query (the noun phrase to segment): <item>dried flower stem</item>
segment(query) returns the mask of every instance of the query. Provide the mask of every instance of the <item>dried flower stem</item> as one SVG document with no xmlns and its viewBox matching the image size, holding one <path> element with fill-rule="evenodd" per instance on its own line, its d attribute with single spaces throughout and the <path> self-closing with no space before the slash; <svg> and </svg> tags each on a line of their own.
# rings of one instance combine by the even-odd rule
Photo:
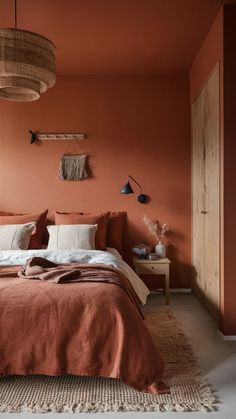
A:
<svg viewBox="0 0 236 419">
<path fill-rule="evenodd" d="M 168 230 L 167 223 L 166 223 L 162 225 L 158 222 L 155 222 L 150 219 L 145 215 L 143 217 L 143 221 L 144 223 L 147 227 L 149 233 L 155 236 L 159 243 L 161 243 L 164 237 L 167 230 Z"/>
</svg>

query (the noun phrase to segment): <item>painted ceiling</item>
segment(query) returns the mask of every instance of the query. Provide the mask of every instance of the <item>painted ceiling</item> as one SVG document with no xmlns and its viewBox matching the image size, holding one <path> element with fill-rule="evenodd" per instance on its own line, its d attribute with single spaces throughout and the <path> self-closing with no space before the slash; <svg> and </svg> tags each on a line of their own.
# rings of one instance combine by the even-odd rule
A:
<svg viewBox="0 0 236 419">
<path fill-rule="evenodd" d="M 189 69 L 221 5 L 222 0 L 17 0 L 17 17 L 18 27 L 40 33 L 50 39 L 57 46 L 57 74 L 62 75 L 89 75 L 150 74 L 181 73 Z M 0 0 L 0 27 L 14 27 L 14 0 Z"/>
</svg>

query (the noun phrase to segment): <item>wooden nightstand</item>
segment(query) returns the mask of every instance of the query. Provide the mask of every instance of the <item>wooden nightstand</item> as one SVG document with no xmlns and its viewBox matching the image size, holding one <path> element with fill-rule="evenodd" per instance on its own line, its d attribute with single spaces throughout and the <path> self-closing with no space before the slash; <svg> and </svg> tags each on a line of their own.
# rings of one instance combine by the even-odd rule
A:
<svg viewBox="0 0 236 419">
<path fill-rule="evenodd" d="M 169 266 L 171 262 L 168 258 L 163 258 L 155 260 L 140 259 L 134 258 L 133 262 L 134 264 L 134 268 L 137 275 L 161 275 L 159 274 L 165 275 L 165 302 L 168 306 L 169 302 Z"/>
</svg>

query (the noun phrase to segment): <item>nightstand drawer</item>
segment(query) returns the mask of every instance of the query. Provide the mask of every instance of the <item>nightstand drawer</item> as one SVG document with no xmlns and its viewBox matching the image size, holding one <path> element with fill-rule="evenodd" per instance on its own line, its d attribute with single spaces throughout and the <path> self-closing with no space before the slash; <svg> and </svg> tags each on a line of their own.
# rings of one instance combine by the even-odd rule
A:
<svg viewBox="0 0 236 419">
<path fill-rule="evenodd" d="M 165 266 L 159 266 L 156 264 L 139 264 L 141 265 L 136 265 L 136 270 L 138 273 L 139 274 L 143 275 L 148 274 L 146 275 L 155 274 L 165 274 Z"/>
</svg>

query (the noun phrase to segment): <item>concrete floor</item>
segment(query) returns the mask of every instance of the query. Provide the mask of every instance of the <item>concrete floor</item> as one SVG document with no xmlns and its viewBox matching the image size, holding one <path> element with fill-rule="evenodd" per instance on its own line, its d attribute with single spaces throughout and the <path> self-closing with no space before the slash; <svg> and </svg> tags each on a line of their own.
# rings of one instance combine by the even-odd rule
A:
<svg viewBox="0 0 236 419">
<path fill-rule="evenodd" d="M 217 327 L 196 300 L 193 295 L 180 293 L 171 295 L 171 301 L 170 306 L 164 306 L 164 297 L 153 293 L 148 298 L 148 302 L 144 310 L 150 311 L 171 309 L 176 315 L 178 319 L 182 324 L 184 332 L 190 339 L 191 344 L 194 351 L 198 357 L 200 365 L 207 379 L 216 391 L 220 402 L 218 405 L 218 411 L 211 413 L 194 412 L 188 413 L 167 412 L 163 413 L 154 412 L 148 413 L 139 413 L 135 412 L 125 413 L 101 413 L 94 414 L 97 419 L 106 417 L 132 419 L 139 417 L 143 419 L 149 419 L 162 416 L 166 419 L 171 418 L 187 417 L 188 415 L 191 419 L 208 417 L 227 419 L 232 419 L 236 417 L 236 342 L 223 341 L 217 330 Z M 5 414 L 0 414 L 0 419 L 20 419 L 20 417 L 27 419 L 43 419 L 63 419 L 68 418 L 70 414 L 55 413 L 41 414 Z M 72 414 L 82 419 L 88 419 L 92 414 Z"/>
</svg>

